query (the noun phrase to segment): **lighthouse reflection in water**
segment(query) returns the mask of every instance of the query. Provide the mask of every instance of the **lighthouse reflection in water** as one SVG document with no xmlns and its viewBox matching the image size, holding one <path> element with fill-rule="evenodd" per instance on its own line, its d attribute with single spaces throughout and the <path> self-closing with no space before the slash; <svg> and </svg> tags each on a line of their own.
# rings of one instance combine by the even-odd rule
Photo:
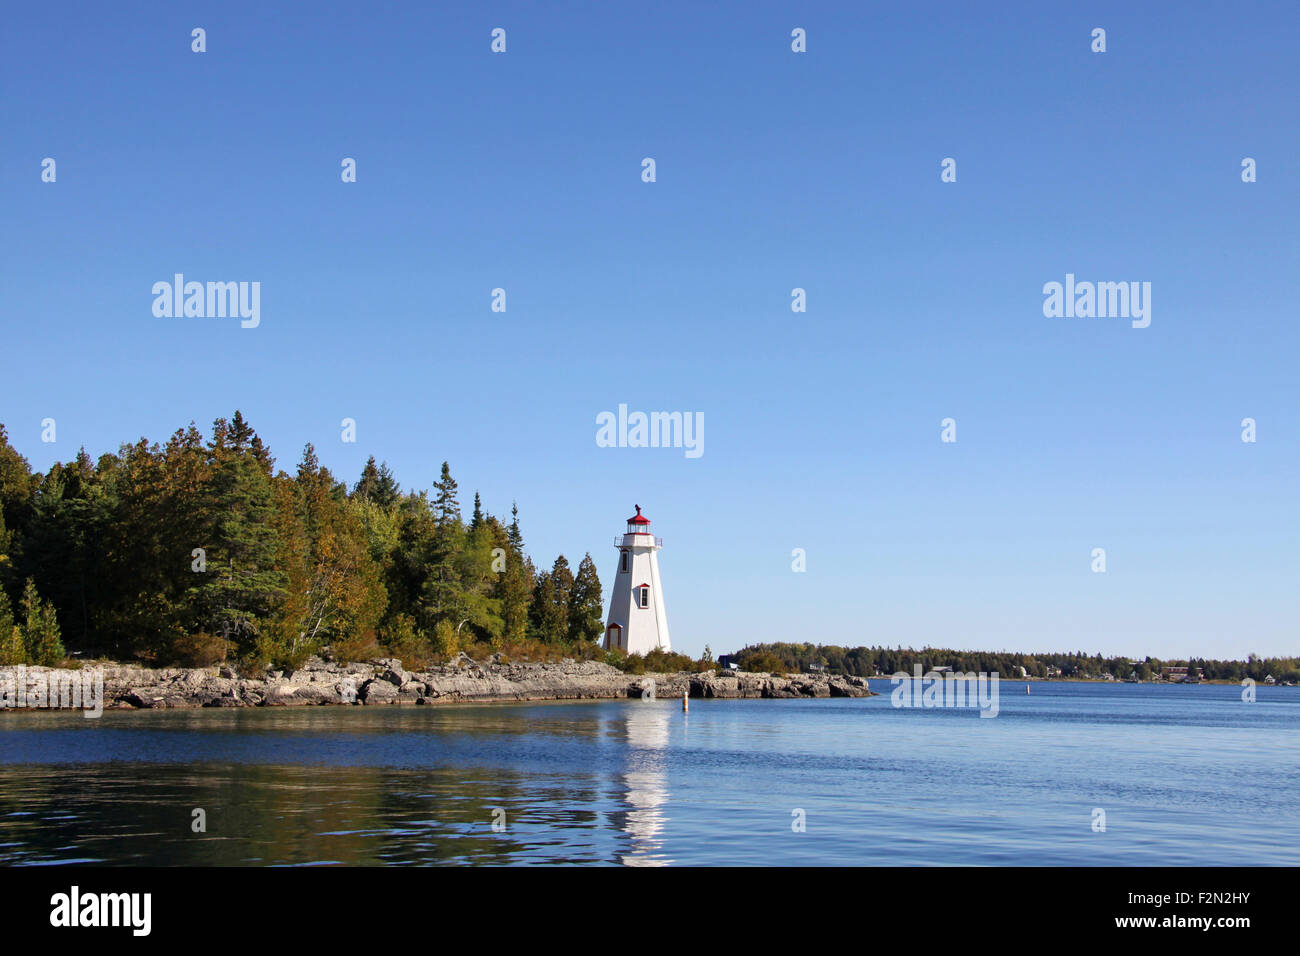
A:
<svg viewBox="0 0 1300 956">
<path fill-rule="evenodd" d="M 626 768 L 620 776 L 623 791 L 620 795 L 627 808 L 613 812 L 611 822 L 627 836 L 627 847 L 619 856 L 625 865 L 658 866 L 670 864 L 672 860 L 663 853 L 666 818 L 665 805 L 668 799 L 667 764 L 670 727 L 674 714 L 667 701 L 647 701 L 628 707 L 624 715 L 609 721 L 607 731 L 624 739 L 627 747 Z"/>
</svg>

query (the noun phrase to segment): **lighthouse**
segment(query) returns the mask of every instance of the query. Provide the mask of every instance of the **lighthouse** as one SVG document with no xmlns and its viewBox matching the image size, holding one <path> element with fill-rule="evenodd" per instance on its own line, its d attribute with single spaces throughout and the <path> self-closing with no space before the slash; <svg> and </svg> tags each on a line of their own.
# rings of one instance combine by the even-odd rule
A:
<svg viewBox="0 0 1300 956">
<path fill-rule="evenodd" d="M 636 515 L 628 519 L 626 532 L 614 540 L 619 553 L 617 569 L 603 645 L 605 649 L 618 648 L 629 654 L 644 654 L 657 648 L 667 651 L 671 649 L 657 556 L 663 541 L 650 533 L 650 520 L 642 515 L 640 506 L 636 504 Z"/>
</svg>

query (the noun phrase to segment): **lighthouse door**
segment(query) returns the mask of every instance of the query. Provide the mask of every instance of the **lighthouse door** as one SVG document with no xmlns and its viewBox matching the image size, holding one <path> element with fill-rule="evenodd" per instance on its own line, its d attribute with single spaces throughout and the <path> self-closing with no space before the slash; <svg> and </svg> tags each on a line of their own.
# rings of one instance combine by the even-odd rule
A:
<svg viewBox="0 0 1300 956">
<path fill-rule="evenodd" d="M 622 649 L 622 638 L 620 625 L 616 624 L 610 624 L 607 633 L 608 638 L 607 643 L 609 649 L 618 648 Z"/>
</svg>

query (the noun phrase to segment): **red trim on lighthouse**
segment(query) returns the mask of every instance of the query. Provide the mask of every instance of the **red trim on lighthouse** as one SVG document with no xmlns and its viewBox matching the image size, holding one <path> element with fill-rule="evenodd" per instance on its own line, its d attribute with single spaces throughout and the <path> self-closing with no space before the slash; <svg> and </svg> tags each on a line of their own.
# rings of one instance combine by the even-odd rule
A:
<svg viewBox="0 0 1300 956">
<path fill-rule="evenodd" d="M 634 517 L 627 519 L 629 524 L 644 525 L 648 525 L 651 521 L 642 515 L 640 506 L 636 504 L 636 514 Z"/>
</svg>

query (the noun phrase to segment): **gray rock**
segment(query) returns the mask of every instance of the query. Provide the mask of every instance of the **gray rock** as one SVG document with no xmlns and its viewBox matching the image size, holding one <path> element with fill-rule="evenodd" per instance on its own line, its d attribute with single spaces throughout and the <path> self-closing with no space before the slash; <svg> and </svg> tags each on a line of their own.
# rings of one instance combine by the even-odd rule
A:
<svg viewBox="0 0 1300 956">
<path fill-rule="evenodd" d="M 398 695 L 398 689 L 391 681 L 380 679 L 372 679 L 365 682 L 358 691 L 358 697 L 368 705 L 382 703 L 390 703 L 395 701 Z"/>
<path fill-rule="evenodd" d="M 665 700 L 689 696 L 722 699 L 747 698 L 812 698 L 873 696 L 865 679 L 825 674 L 799 674 L 788 677 L 748 672 L 717 672 L 629 675 L 601 662 L 568 660 L 551 664 L 501 663 L 500 655 L 478 664 L 463 653 L 448 664 L 417 673 L 407 672 L 395 658 L 340 664 L 312 657 L 288 677 L 281 671 L 266 671 L 264 679 L 233 676 L 233 668 L 155 669 L 123 665 L 105 665 L 105 699 L 106 707 L 162 708 L 260 706 L 292 706 L 357 703 L 431 703 L 443 701 L 490 701 L 640 698 L 653 680 L 655 698 Z"/>
<path fill-rule="evenodd" d="M 300 698 L 296 695 L 300 689 L 298 685 L 281 683 L 269 688 L 264 704 L 268 706 L 288 706 L 306 703 L 305 699 Z"/>
</svg>

